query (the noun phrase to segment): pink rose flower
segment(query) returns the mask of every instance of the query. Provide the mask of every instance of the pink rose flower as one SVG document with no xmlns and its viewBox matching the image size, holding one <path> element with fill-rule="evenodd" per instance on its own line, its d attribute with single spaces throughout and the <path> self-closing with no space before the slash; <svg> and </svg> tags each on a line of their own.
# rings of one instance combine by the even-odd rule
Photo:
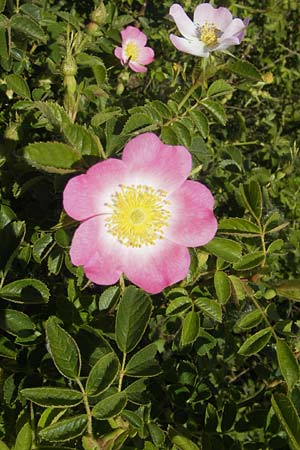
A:
<svg viewBox="0 0 300 450">
<path fill-rule="evenodd" d="M 202 3 L 197 6 L 194 12 L 194 22 L 189 18 L 179 4 L 173 4 L 170 9 L 169 14 L 176 24 L 180 32 L 184 37 L 178 37 L 172 34 L 169 36 L 173 44 L 180 51 L 197 56 L 204 57 L 208 57 L 211 51 L 224 50 L 231 46 L 240 44 L 244 37 L 246 28 L 249 22 L 249 19 L 242 20 L 237 18 L 233 19 L 232 15 L 228 9 L 223 7 L 215 8 L 210 3 Z"/>
<path fill-rule="evenodd" d="M 196 247 L 205 244 L 213 238 L 217 229 L 217 222 L 213 212 L 214 199 L 209 189 L 199 182 L 187 180 L 191 167 L 191 155 L 185 147 L 164 145 L 154 133 L 145 133 L 134 138 L 125 146 L 121 160 L 112 158 L 95 164 L 84 174 L 76 176 L 68 181 L 63 194 L 63 206 L 69 216 L 81 222 L 73 237 L 70 253 L 72 263 L 77 266 L 83 266 L 86 276 L 96 284 L 109 285 L 117 282 L 122 273 L 133 283 L 151 294 L 159 293 L 166 287 L 185 278 L 189 270 L 190 258 L 188 247 Z"/>
<path fill-rule="evenodd" d="M 116 57 L 120 60 L 122 65 L 127 65 L 135 72 L 146 72 L 147 68 L 143 66 L 152 63 L 154 59 L 154 51 L 150 47 L 146 47 L 147 40 L 147 36 L 137 28 L 129 26 L 121 31 L 122 41 L 122 47 L 116 47 L 114 53 Z"/>
</svg>

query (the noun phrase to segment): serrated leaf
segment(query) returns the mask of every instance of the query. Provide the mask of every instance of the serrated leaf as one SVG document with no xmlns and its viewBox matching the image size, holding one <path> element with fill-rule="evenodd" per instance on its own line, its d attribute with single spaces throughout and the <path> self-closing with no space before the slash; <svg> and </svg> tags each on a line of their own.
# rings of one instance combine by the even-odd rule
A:
<svg viewBox="0 0 300 450">
<path fill-rule="evenodd" d="M 278 295 L 282 296 L 294 301 L 300 301 L 300 280 L 285 280 L 279 283 L 275 288 L 276 291 Z"/>
<path fill-rule="evenodd" d="M 161 428 L 155 423 L 154 422 L 150 422 L 149 424 L 148 422 L 148 427 L 151 438 L 156 447 L 160 447 L 164 444 L 165 438 L 165 434 Z"/>
<path fill-rule="evenodd" d="M 246 61 L 237 60 L 227 66 L 228 70 L 231 72 L 246 78 L 257 81 L 262 81 L 262 79 L 261 75 L 257 69 L 254 65 Z"/>
<path fill-rule="evenodd" d="M 159 100 L 155 100 L 150 103 L 151 107 L 152 106 L 158 111 L 162 118 L 170 119 L 172 117 L 172 113 L 166 104 Z"/>
<path fill-rule="evenodd" d="M 54 387 L 39 387 L 35 388 L 26 388 L 21 390 L 21 394 L 28 400 L 32 401 L 32 402 L 44 407 L 61 408 L 66 408 L 70 407 L 75 406 L 82 402 L 83 397 L 81 392 L 71 389 L 60 388 Z"/>
<path fill-rule="evenodd" d="M 15 222 L 12 222 L 6 225 L 0 232 L 0 243 L 1 241 L 0 250 L 0 270 L 3 269 L 6 271 L 9 269 L 17 253 L 17 251 L 21 243 L 24 238 L 25 230 L 25 226 L 24 222 L 19 221 Z"/>
<path fill-rule="evenodd" d="M 39 432 L 40 439 L 55 442 L 62 442 L 67 441 L 81 435 L 84 431 L 87 425 L 88 420 L 86 415 L 79 415 L 71 418 L 62 420 L 47 427 L 46 427 Z"/>
<path fill-rule="evenodd" d="M 223 93 L 227 93 L 232 91 L 233 89 L 231 85 L 224 80 L 220 79 L 213 82 L 209 87 L 207 91 L 207 96 L 210 97 L 217 94 Z"/>
<path fill-rule="evenodd" d="M 219 223 L 218 230 L 220 233 L 224 233 L 232 235 L 236 235 L 250 238 L 254 236 L 260 236 L 260 230 L 258 226 L 252 222 L 248 220 L 239 218 L 230 218 L 226 219 L 222 219 Z"/>
<path fill-rule="evenodd" d="M 174 315 L 182 313 L 182 312 L 191 307 L 192 303 L 191 299 L 189 297 L 181 296 L 180 296 L 171 301 L 168 306 L 166 310 L 166 314 L 169 315 Z"/>
<path fill-rule="evenodd" d="M 189 114 L 194 124 L 204 139 L 206 139 L 209 133 L 209 123 L 207 118 L 205 114 L 204 114 L 200 111 L 196 110 L 192 110 Z"/>
<path fill-rule="evenodd" d="M 29 87 L 26 80 L 19 75 L 15 74 L 11 74 L 6 76 L 6 81 L 8 89 L 9 89 L 13 90 L 16 94 L 28 99 L 31 99 L 31 95 Z"/>
<path fill-rule="evenodd" d="M 36 328 L 35 325 L 28 315 L 20 311 L 15 310 L 6 308 L 5 310 L 0 310 L 0 328 L 6 332 L 13 335 L 21 338 L 25 338 L 31 336 L 34 332 Z"/>
<path fill-rule="evenodd" d="M 127 386 L 125 390 L 128 400 L 129 401 L 135 404 L 141 405 L 147 403 L 147 397 L 145 393 L 147 387 L 145 382 L 146 380 L 145 378 L 141 378 Z"/>
<path fill-rule="evenodd" d="M 288 386 L 289 391 L 292 391 L 294 386 L 299 379 L 299 366 L 297 361 L 293 353 L 288 344 L 284 341 L 278 339 L 276 345 L 277 358 L 279 364 L 280 370 Z"/>
<path fill-rule="evenodd" d="M 41 304 L 49 302 L 50 293 L 48 287 L 44 283 L 39 280 L 34 279 L 30 279 L 26 279 L 20 280 L 15 281 L 4 286 L 0 290 L 0 297 L 6 300 L 11 301 L 16 303 L 33 304 Z"/>
<path fill-rule="evenodd" d="M 199 333 L 200 327 L 200 319 L 199 314 L 193 311 L 189 311 L 184 318 L 181 333 L 180 343 L 182 347 L 183 346 L 193 343 L 197 338 Z"/>
<path fill-rule="evenodd" d="M 24 156 L 28 163 L 32 166 L 50 173 L 66 174 L 76 171 L 76 164 L 81 158 L 80 153 L 73 148 L 65 144 L 58 142 L 40 142 L 27 145 L 24 150 Z"/>
<path fill-rule="evenodd" d="M 158 363 L 155 359 L 155 356 L 157 352 L 157 348 L 155 344 L 150 344 L 145 347 L 131 357 L 125 368 L 125 372 L 127 376 L 138 377 L 146 377 L 155 376 L 161 373 L 161 369 Z"/>
<path fill-rule="evenodd" d="M 52 101 L 37 101 L 32 103 L 32 107 L 37 108 L 47 119 L 52 125 L 61 128 L 65 123 L 69 123 L 71 121 L 70 120 L 66 112 L 61 106 L 56 103 Z"/>
<path fill-rule="evenodd" d="M 272 333 L 272 329 L 269 327 L 259 331 L 253 335 L 248 338 L 242 345 L 239 349 L 238 353 L 244 356 L 249 356 L 257 353 L 263 349 L 268 343 L 271 337 Z"/>
<path fill-rule="evenodd" d="M 221 103 L 209 99 L 202 102 L 201 103 L 213 116 L 218 122 L 225 126 L 226 124 L 226 114 L 224 108 Z"/>
<path fill-rule="evenodd" d="M 248 270 L 256 267 L 261 265 L 264 262 L 265 258 L 265 254 L 262 252 L 257 252 L 249 254 L 248 254 L 241 257 L 240 261 L 239 261 L 232 266 L 236 270 Z"/>
<path fill-rule="evenodd" d="M 101 420 L 108 419 L 120 414 L 125 407 L 127 402 L 127 397 L 125 392 L 119 392 L 109 396 L 99 402 L 94 406 L 92 410 L 92 414 L 96 419 Z"/>
<path fill-rule="evenodd" d="M 102 311 L 112 308 L 115 304 L 120 295 L 120 290 L 118 286 L 112 286 L 108 288 L 100 295 L 99 302 L 99 310 Z"/>
<path fill-rule="evenodd" d="M 144 113 L 136 113 L 129 117 L 129 118 L 125 124 L 122 131 L 122 134 L 127 134 L 138 129 L 147 125 L 150 125 L 152 122 L 152 118 L 146 114 Z"/>
<path fill-rule="evenodd" d="M 231 293 L 231 285 L 230 280 L 225 272 L 220 271 L 216 271 L 214 277 L 214 285 L 216 292 L 217 297 L 220 303 L 222 304 L 226 304 L 230 297 Z"/>
<path fill-rule="evenodd" d="M 255 310 L 249 312 L 244 315 L 237 321 L 236 326 L 244 330 L 247 330 L 257 326 L 260 324 L 263 318 L 261 313 L 259 310 Z"/>
<path fill-rule="evenodd" d="M 17 353 L 17 352 L 14 345 L 9 339 L 4 336 L 0 336 L 0 356 L 11 359 L 16 359 Z"/>
<path fill-rule="evenodd" d="M 47 39 L 47 37 L 40 25 L 34 20 L 27 16 L 23 16 L 19 15 L 16 14 L 11 17 L 11 25 L 12 29 L 17 31 L 23 33 L 30 38 L 45 43 Z"/>
<path fill-rule="evenodd" d="M 62 129 L 64 134 L 66 138 L 72 146 L 76 148 L 81 155 L 91 155 L 98 156 L 103 149 L 101 144 L 99 138 L 91 132 L 79 124 L 75 124 L 70 122 L 66 122 L 62 124 Z"/>
<path fill-rule="evenodd" d="M 287 434 L 290 441 L 294 448 L 298 450 L 299 449 L 300 435 L 300 419 L 296 409 L 293 403 L 289 398 L 282 394 L 275 394 L 271 399 L 271 403 L 277 417 L 280 423 L 284 430 Z"/>
<path fill-rule="evenodd" d="M 211 318 L 219 322 L 222 322 L 222 309 L 220 304 L 214 300 L 206 298 L 207 297 L 200 297 L 195 300 L 195 304 L 203 313 L 207 315 Z"/>
<path fill-rule="evenodd" d="M 177 143 L 186 147 L 189 147 L 191 144 L 191 135 L 189 129 L 184 125 L 180 122 L 174 122 L 171 126 L 172 131 L 174 132 L 177 138 Z"/>
<path fill-rule="evenodd" d="M 172 443 L 176 446 L 176 450 L 201 450 L 194 442 L 187 438 L 183 436 L 179 435 L 175 435 L 172 439 Z"/>
<path fill-rule="evenodd" d="M 107 354 L 100 358 L 90 371 L 86 384 L 86 391 L 89 396 L 99 395 L 98 394 L 104 391 L 112 384 L 116 377 L 118 373 L 119 369 L 119 361 L 116 355 L 112 352 Z"/>
<path fill-rule="evenodd" d="M 43 254 L 46 250 L 53 240 L 52 235 L 49 233 L 43 236 L 35 241 L 33 247 L 32 251 L 35 261 L 39 263 L 41 262 L 43 258 Z"/>
<path fill-rule="evenodd" d="M 79 377 L 81 368 L 81 356 L 77 345 L 73 338 L 64 330 L 59 326 L 55 317 L 51 317 L 47 320 L 46 327 L 47 341 L 49 350 L 55 365 L 61 374 L 67 378 L 71 379 L 75 379 Z"/>
<path fill-rule="evenodd" d="M 125 289 L 124 294 L 119 304 L 116 320 L 116 341 L 119 348 L 122 352 L 127 353 L 134 349 L 141 339 L 149 322 L 152 310 L 152 305 L 149 296 L 141 290 L 134 287 L 135 286 L 130 286 Z"/>
<path fill-rule="evenodd" d="M 116 116 L 118 116 L 122 115 L 121 109 L 119 108 L 116 109 L 112 111 L 105 111 L 97 113 L 96 115 L 92 117 L 91 122 L 92 126 L 97 127 L 98 127 L 112 118 Z"/>
<path fill-rule="evenodd" d="M 252 180 L 248 183 L 243 185 L 241 184 L 239 189 L 243 199 L 245 206 L 254 217 L 259 220 L 261 219 L 262 211 L 262 194 L 260 186 L 256 180 Z"/>
<path fill-rule="evenodd" d="M 161 138 L 164 143 L 170 145 L 175 145 L 179 142 L 177 142 L 177 137 L 175 133 L 171 127 L 169 126 L 164 126 L 161 131 Z"/>
<path fill-rule="evenodd" d="M 214 255 L 223 259 L 228 262 L 234 263 L 238 261 L 241 257 L 242 248 L 240 244 L 232 240 L 227 239 L 223 238 L 216 238 L 216 237 L 209 242 L 209 243 L 204 246 L 205 250 Z"/>
<path fill-rule="evenodd" d="M 32 450 L 32 435 L 33 437 L 32 430 L 30 425 L 27 421 L 22 427 L 19 432 L 17 436 L 16 441 L 14 446 L 14 450 Z"/>
<path fill-rule="evenodd" d="M 268 247 L 267 249 L 267 253 L 273 253 L 277 252 L 281 250 L 284 244 L 284 241 L 281 239 L 277 239 L 271 243 Z"/>
</svg>

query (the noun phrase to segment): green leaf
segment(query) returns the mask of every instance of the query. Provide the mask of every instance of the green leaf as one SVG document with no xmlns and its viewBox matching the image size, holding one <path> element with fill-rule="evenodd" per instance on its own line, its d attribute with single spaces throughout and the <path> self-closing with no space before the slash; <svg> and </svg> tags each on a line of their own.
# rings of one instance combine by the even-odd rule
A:
<svg viewBox="0 0 300 450">
<path fill-rule="evenodd" d="M 247 330 L 257 326 L 260 324 L 263 318 L 261 312 L 258 310 L 254 310 L 244 315 L 237 321 L 236 326 L 244 330 Z"/>
<path fill-rule="evenodd" d="M 190 298 L 185 296 L 180 296 L 171 301 L 168 306 L 166 310 L 166 314 L 169 315 L 176 315 L 181 313 L 192 306 L 192 302 Z"/>
<path fill-rule="evenodd" d="M 229 275 L 229 278 L 231 282 L 232 288 L 232 292 L 234 300 L 240 301 L 245 299 L 246 295 L 243 281 L 238 277 L 234 275 Z"/>
<path fill-rule="evenodd" d="M 285 280 L 279 283 L 275 288 L 276 291 L 278 295 L 282 296 L 294 301 L 300 301 L 300 280 Z"/>
<path fill-rule="evenodd" d="M 43 30 L 38 23 L 34 20 L 27 16 L 23 16 L 19 15 L 16 14 L 11 17 L 11 26 L 13 30 L 23 33 L 30 38 L 45 43 L 47 39 L 47 37 Z"/>
<path fill-rule="evenodd" d="M 284 243 L 283 239 L 276 239 L 269 245 L 267 249 L 267 253 L 273 253 L 277 252 L 281 250 L 284 244 Z"/>
<path fill-rule="evenodd" d="M 232 266 L 236 270 L 248 270 L 256 267 L 261 265 L 265 259 L 265 256 L 263 252 L 256 252 L 254 253 L 248 254 L 241 257 L 240 261 L 239 261 Z"/>
<path fill-rule="evenodd" d="M 75 124 L 70 122 L 66 122 L 62 124 L 62 129 L 65 136 L 71 145 L 82 155 L 90 155 L 99 156 L 103 150 L 102 146 L 99 139 L 96 135 L 79 124 Z"/>
<path fill-rule="evenodd" d="M 225 272 L 221 271 L 216 271 L 214 277 L 214 285 L 216 292 L 217 297 L 220 303 L 222 304 L 226 304 L 230 297 L 231 293 L 231 283 L 229 278 Z"/>
<path fill-rule="evenodd" d="M 236 62 L 230 63 L 227 67 L 230 72 L 234 73 L 243 77 L 249 79 L 256 81 L 262 81 L 262 79 L 261 75 L 257 69 L 254 65 L 246 61 L 237 60 Z"/>
<path fill-rule="evenodd" d="M 191 135 L 189 130 L 186 126 L 179 122 L 173 122 L 170 127 L 175 134 L 177 138 L 177 143 L 186 147 L 189 147 L 191 144 Z"/>
<path fill-rule="evenodd" d="M 210 97 L 217 94 L 224 93 L 232 92 L 233 89 L 231 85 L 224 80 L 220 79 L 213 82 L 209 87 L 207 91 L 207 96 Z"/>
<path fill-rule="evenodd" d="M 0 441 L 0 450 L 10 450 L 7 446 L 3 441 Z"/>
<path fill-rule="evenodd" d="M 15 310 L 11 309 L 7 309 L 3 310 L 0 310 L 0 328 L 8 333 L 21 338 L 25 338 L 31 336 L 34 332 L 36 328 L 35 325 L 28 315 L 20 311 Z"/>
<path fill-rule="evenodd" d="M 223 259 L 228 262 L 234 263 L 238 261 L 241 257 L 242 248 L 240 244 L 232 240 L 227 239 L 223 238 L 218 238 L 216 237 L 209 242 L 209 243 L 204 246 L 205 250 L 214 255 Z"/>
<path fill-rule="evenodd" d="M 215 432 L 217 428 L 218 424 L 218 416 L 216 408 L 210 403 L 208 403 L 206 408 L 205 415 L 205 430 L 209 432 Z"/>
<path fill-rule="evenodd" d="M 61 106 L 56 103 L 52 101 L 37 101 L 32 103 L 31 108 L 37 108 L 53 126 L 60 128 L 65 124 L 70 123 L 70 120 L 65 110 Z"/>
<path fill-rule="evenodd" d="M 11 265 L 16 255 L 17 250 L 23 239 L 24 238 L 25 228 L 24 222 L 19 221 L 15 222 L 12 222 L 6 225 L 2 230 L 0 228 L 0 243 L 1 241 L 0 250 L 0 270 L 3 269 L 7 271 Z"/>
<path fill-rule="evenodd" d="M 145 347 L 132 356 L 126 366 L 125 370 L 126 376 L 139 377 L 146 377 L 155 376 L 161 373 L 161 369 L 158 363 L 155 359 L 155 356 L 157 352 L 157 348 L 155 344 L 150 344 Z"/>
<path fill-rule="evenodd" d="M 226 114 L 224 109 L 221 103 L 211 100 L 206 100 L 201 102 L 202 105 L 212 114 L 215 119 L 223 125 L 225 126 L 226 124 Z"/>
<path fill-rule="evenodd" d="M 119 392 L 109 396 L 100 401 L 94 406 L 92 410 L 92 414 L 96 419 L 101 420 L 108 419 L 116 416 L 120 414 L 125 407 L 127 402 L 127 397 L 125 392 Z"/>
<path fill-rule="evenodd" d="M 262 211 L 262 195 L 260 186 L 257 181 L 251 180 L 250 182 L 244 185 L 241 184 L 239 188 L 244 202 L 245 206 L 254 217 L 259 220 L 261 219 Z"/>
<path fill-rule="evenodd" d="M 11 74 L 7 76 L 6 77 L 7 88 L 13 90 L 16 94 L 28 99 L 31 99 L 31 96 L 29 87 L 25 79 L 24 79 L 19 75 L 15 74 Z"/>
<path fill-rule="evenodd" d="M 104 391 L 112 384 L 116 377 L 118 373 L 119 369 L 119 361 L 116 355 L 112 352 L 107 354 L 100 358 L 90 371 L 86 384 L 86 391 L 89 396 L 99 395 L 98 394 Z"/>
<path fill-rule="evenodd" d="M 269 327 L 259 331 L 253 335 L 248 338 L 242 345 L 239 349 L 238 353 L 244 356 L 249 356 L 257 353 L 263 349 L 268 343 L 271 337 L 272 333 L 272 329 Z"/>
<path fill-rule="evenodd" d="M 142 405 L 146 403 L 147 403 L 147 397 L 145 394 L 146 388 L 145 378 L 141 378 L 127 386 L 125 390 L 128 400 L 129 401 L 135 404 Z"/>
<path fill-rule="evenodd" d="M 122 131 L 122 134 L 128 134 L 138 129 L 147 125 L 150 125 L 153 121 L 151 117 L 144 113 L 136 113 L 129 117 L 129 118 L 125 124 Z"/>
<path fill-rule="evenodd" d="M 254 236 L 260 236 L 260 231 L 259 227 L 255 224 L 245 219 L 237 218 L 229 218 L 227 219 L 223 219 L 219 222 L 218 231 L 222 233 L 227 234 L 241 236 L 250 238 Z"/>
<path fill-rule="evenodd" d="M 55 423 L 41 430 L 39 434 L 40 439 L 49 441 L 58 442 L 62 442 L 67 441 L 81 435 L 84 431 L 87 425 L 88 420 L 86 415 L 79 415 L 71 418 L 62 420 Z"/>
<path fill-rule="evenodd" d="M 11 359 L 16 359 L 17 353 L 17 352 L 14 345 L 9 339 L 4 336 L 0 336 L 0 356 Z"/>
<path fill-rule="evenodd" d="M 22 427 L 19 432 L 17 436 L 16 441 L 14 446 L 14 450 L 31 450 L 32 448 L 32 430 L 30 425 L 27 421 Z"/>
<path fill-rule="evenodd" d="M 289 391 L 292 391 L 294 386 L 297 382 L 299 378 L 299 366 L 297 361 L 292 351 L 289 346 L 285 341 L 281 340 L 277 340 L 276 347 L 278 363 L 279 363 L 280 370 L 288 386 Z"/>
<path fill-rule="evenodd" d="M 177 137 L 175 133 L 171 127 L 170 126 L 166 126 L 161 129 L 161 139 L 165 144 L 172 145 L 177 145 L 178 141 L 177 142 Z"/>
<path fill-rule="evenodd" d="M 165 439 L 165 435 L 161 428 L 155 423 L 154 422 L 150 422 L 149 424 L 148 422 L 148 427 L 151 438 L 156 447 L 161 447 L 164 443 Z"/>
<path fill-rule="evenodd" d="M 112 286 L 108 288 L 100 295 L 99 302 L 99 310 L 102 311 L 112 308 L 114 306 L 120 295 L 120 290 L 118 286 Z"/>
<path fill-rule="evenodd" d="M 66 408 L 70 407 L 75 406 L 82 402 L 83 397 L 81 392 L 72 389 L 68 389 L 55 387 L 40 387 L 36 388 L 26 388 L 21 390 L 21 394 L 28 400 L 32 401 L 32 402 L 44 407 L 62 408 Z"/>
<path fill-rule="evenodd" d="M 192 110 L 189 115 L 191 118 L 194 124 L 204 139 L 208 138 L 209 130 L 209 123 L 207 118 L 205 114 L 204 114 L 200 111 L 196 110 Z"/>
<path fill-rule="evenodd" d="M 71 379 L 75 379 L 79 377 L 81 368 L 81 356 L 77 345 L 73 338 L 64 330 L 59 326 L 55 317 L 51 317 L 47 320 L 46 327 L 47 340 L 49 351 L 56 366 L 60 373 L 67 378 Z"/>
<path fill-rule="evenodd" d="M 237 412 L 237 407 L 235 401 L 226 401 L 224 405 L 223 411 L 222 415 L 221 428 L 223 432 L 226 432 L 230 430 L 234 424 Z"/>
<path fill-rule="evenodd" d="M 50 173 L 66 174 L 76 171 L 76 164 L 81 158 L 79 152 L 73 148 L 65 144 L 57 142 L 40 142 L 27 145 L 24 150 L 24 156 L 28 163 L 32 166 Z"/>
<path fill-rule="evenodd" d="M 121 414 L 122 418 L 126 419 L 133 427 L 137 429 L 141 429 L 143 425 L 143 421 L 141 417 L 137 414 L 130 410 L 123 410 Z"/>
<path fill-rule="evenodd" d="M 295 407 L 291 400 L 283 394 L 275 394 L 271 399 L 271 403 L 277 417 L 280 423 L 284 430 L 287 434 L 290 441 L 294 448 L 298 450 L 300 449 L 299 442 L 300 444 L 300 421 L 299 416 Z"/>
<path fill-rule="evenodd" d="M 0 12 L 1 14 L 4 10 L 6 5 L 6 0 L 0 0 Z"/>
<path fill-rule="evenodd" d="M 184 346 L 193 343 L 197 338 L 199 333 L 200 327 L 200 321 L 199 314 L 193 311 L 189 311 L 184 318 L 183 323 L 180 340 L 181 346 Z"/>
<path fill-rule="evenodd" d="M 116 116 L 118 116 L 122 115 L 121 110 L 122 109 L 118 108 L 112 111 L 102 111 L 98 113 L 92 117 L 91 122 L 92 126 L 97 127 L 98 127 L 112 118 Z"/>
<path fill-rule="evenodd" d="M 32 249 L 33 256 L 36 262 L 41 263 L 41 262 L 43 258 L 43 254 L 46 250 L 53 240 L 52 235 L 49 233 L 43 236 L 35 241 L 33 247 L 33 251 Z"/>
<path fill-rule="evenodd" d="M 150 298 L 142 290 L 138 289 L 133 286 L 129 286 L 125 290 L 124 294 L 119 304 L 116 319 L 116 341 L 119 348 L 122 352 L 127 353 L 133 350 L 142 338 L 151 316 L 152 306 Z"/>
<path fill-rule="evenodd" d="M 187 438 L 183 436 L 179 435 L 175 435 L 172 439 L 172 443 L 176 446 L 176 450 L 178 449 L 181 450 L 201 450 L 194 442 Z"/>
<path fill-rule="evenodd" d="M 205 314 L 211 318 L 219 322 L 222 322 L 222 309 L 220 304 L 214 300 L 204 297 L 200 297 L 195 300 L 195 305 Z"/>
<path fill-rule="evenodd" d="M 50 295 L 48 287 L 44 283 L 39 280 L 34 279 L 26 279 L 15 281 L 6 285 L 0 289 L 0 297 L 6 300 L 11 301 L 16 303 L 31 304 L 39 304 L 48 303 Z"/>
</svg>

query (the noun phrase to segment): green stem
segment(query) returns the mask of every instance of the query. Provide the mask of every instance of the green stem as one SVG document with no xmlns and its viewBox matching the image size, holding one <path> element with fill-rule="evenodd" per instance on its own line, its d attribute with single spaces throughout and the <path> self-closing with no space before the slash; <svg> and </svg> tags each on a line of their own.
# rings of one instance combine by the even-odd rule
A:
<svg viewBox="0 0 300 450">
<path fill-rule="evenodd" d="M 191 87 L 186 94 L 180 103 L 179 103 L 178 107 L 178 111 L 182 110 L 181 109 L 194 92 L 200 85 L 200 82 L 198 81 L 196 81 Z"/>
<path fill-rule="evenodd" d="M 120 372 L 118 388 L 118 391 L 121 392 L 122 388 L 122 384 L 125 373 L 125 369 L 127 353 L 125 351 L 123 354 L 122 364 Z"/>
<path fill-rule="evenodd" d="M 79 378 L 78 378 L 74 381 L 76 381 L 83 395 L 83 401 L 88 419 L 87 432 L 90 437 L 93 437 L 92 420 L 92 414 L 91 409 L 89 405 L 88 398 L 88 396 Z"/>
</svg>

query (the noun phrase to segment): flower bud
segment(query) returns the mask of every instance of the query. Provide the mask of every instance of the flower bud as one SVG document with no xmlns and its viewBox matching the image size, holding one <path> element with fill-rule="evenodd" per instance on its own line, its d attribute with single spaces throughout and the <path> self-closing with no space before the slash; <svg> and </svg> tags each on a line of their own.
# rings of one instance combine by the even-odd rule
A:
<svg viewBox="0 0 300 450">
<path fill-rule="evenodd" d="M 63 64 L 63 74 L 66 76 L 72 75 L 72 76 L 76 75 L 77 71 L 77 65 L 73 57 L 68 55 Z"/>
<path fill-rule="evenodd" d="M 107 13 L 106 8 L 103 2 L 104 1 L 101 1 L 99 6 L 90 14 L 90 20 L 100 26 L 104 25 L 106 23 L 107 17 Z"/>
<path fill-rule="evenodd" d="M 66 88 L 68 92 L 68 93 L 73 95 L 76 91 L 77 84 L 76 81 L 75 77 L 72 75 L 65 75 L 64 80 L 64 85 Z"/>
</svg>

